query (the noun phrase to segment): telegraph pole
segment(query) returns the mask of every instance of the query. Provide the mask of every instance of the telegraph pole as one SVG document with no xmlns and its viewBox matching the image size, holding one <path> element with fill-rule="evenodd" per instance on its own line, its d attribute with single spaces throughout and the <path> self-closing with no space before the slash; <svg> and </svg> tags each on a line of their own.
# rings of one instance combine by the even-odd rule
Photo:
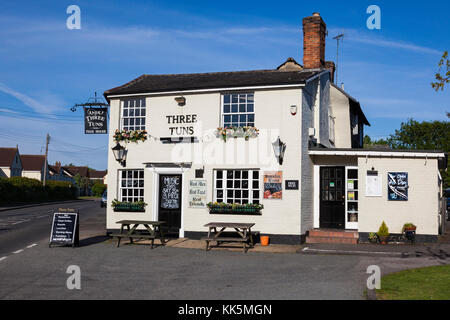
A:
<svg viewBox="0 0 450 320">
<path fill-rule="evenodd" d="M 45 153 L 44 170 L 43 184 L 44 188 L 46 186 L 46 182 L 48 167 L 47 163 L 48 155 L 48 147 L 50 140 L 50 136 L 47 132 L 46 141 L 46 149 Z"/>
<path fill-rule="evenodd" d="M 337 49 L 336 66 L 336 83 L 339 87 L 338 77 L 338 73 L 339 61 L 338 63 L 339 55 L 339 43 L 341 39 L 343 42 L 344 34 L 341 34 L 333 38 L 334 39 L 337 41 Z"/>
</svg>

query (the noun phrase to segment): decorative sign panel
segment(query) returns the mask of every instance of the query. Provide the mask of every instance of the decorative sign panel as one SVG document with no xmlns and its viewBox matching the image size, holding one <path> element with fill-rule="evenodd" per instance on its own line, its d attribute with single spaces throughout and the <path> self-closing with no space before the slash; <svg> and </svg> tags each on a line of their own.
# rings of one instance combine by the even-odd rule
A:
<svg viewBox="0 0 450 320">
<path fill-rule="evenodd" d="M 107 108 L 84 108 L 85 120 L 85 134 L 107 134 Z"/>
<path fill-rule="evenodd" d="M 408 173 L 404 172 L 388 172 L 388 200 L 393 201 L 408 201 Z"/>
<path fill-rule="evenodd" d="M 206 180 L 190 180 L 189 187 L 189 207 L 194 208 L 205 208 L 206 206 L 206 197 L 207 187 Z"/>
<path fill-rule="evenodd" d="M 160 203 L 160 207 L 164 209 L 180 209 L 180 194 L 181 188 L 180 184 L 181 176 L 163 176 L 161 180 L 162 185 L 160 187 L 160 196 L 161 198 Z"/>
<path fill-rule="evenodd" d="M 264 199 L 282 199 L 282 171 L 272 171 L 268 172 L 264 172 L 264 178 L 263 176 L 264 186 Z"/>
</svg>

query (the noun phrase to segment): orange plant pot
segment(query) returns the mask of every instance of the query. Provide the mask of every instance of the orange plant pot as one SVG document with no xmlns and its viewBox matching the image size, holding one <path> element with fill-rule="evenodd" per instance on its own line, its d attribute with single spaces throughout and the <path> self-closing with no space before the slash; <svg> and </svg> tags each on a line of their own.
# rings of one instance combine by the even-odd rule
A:
<svg viewBox="0 0 450 320">
<path fill-rule="evenodd" d="M 269 236 L 260 236 L 260 240 L 261 246 L 268 246 L 269 244 Z"/>
</svg>

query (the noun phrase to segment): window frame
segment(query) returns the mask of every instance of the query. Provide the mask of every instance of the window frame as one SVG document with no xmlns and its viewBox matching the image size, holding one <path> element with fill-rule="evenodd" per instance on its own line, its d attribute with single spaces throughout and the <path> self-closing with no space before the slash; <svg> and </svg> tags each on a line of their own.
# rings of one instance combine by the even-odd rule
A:
<svg viewBox="0 0 450 320">
<path fill-rule="evenodd" d="M 130 202 L 134 203 L 135 202 L 144 201 L 145 191 L 145 169 L 119 169 L 118 172 L 118 189 L 117 187 L 118 194 L 118 198 L 120 202 Z M 126 182 L 125 187 L 122 186 L 123 178 L 123 172 L 132 172 L 131 182 L 131 186 L 130 188 Z M 124 196 L 122 190 L 133 190 L 132 195 L 128 195 Z M 138 172 L 138 176 L 136 179 L 134 176 L 134 172 Z M 134 190 L 138 190 L 138 194 L 136 197 L 134 194 Z M 134 181 L 137 180 L 137 187 L 134 186 Z M 127 182 L 129 178 L 127 175 L 124 180 Z M 138 185 L 141 180 L 142 182 L 142 186 Z M 139 173 L 143 173 L 141 178 Z M 123 201 L 125 197 L 127 200 Z M 142 193 L 139 192 L 141 189 Z M 129 199 L 132 198 L 132 201 Z"/>
<path fill-rule="evenodd" d="M 220 123 L 220 127 L 231 127 L 235 122 L 238 124 L 237 127 L 242 127 L 246 126 L 255 127 L 255 96 L 254 92 L 227 92 L 227 93 L 221 93 Z M 245 125 L 243 125 L 244 122 L 240 120 L 241 116 L 246 116 Z M 230 102 L 225 103 L 225 97 L 229 95 Z M 233 112 L 233 106 L 235 103 L 237 106 L 237 112 Z M 252 111 L 248 113 L 248 105 L 252 105 Z M 240 102 L 241 100 L 241 96 L 245 96 L 245 103 Z M 240 111 L 241 105 L 245 105 L 245 111 Z M 249 103 L 248 95 L 251 95 L 253 100 Z M 230 121 L 225 121 L 225 116 L 230 116 Z M 233 96 L 237 96 L 237 101 L 233 103 Z M 225 112 L 226 105 L 229 106 L 229 112 Z M 233 116 L 237 116 L 237 120 L 233 122 Z M 249 116 L 253 116 L 253 121 L 249 121 Z M 226 125 L 227 122 L 230 125 Z"/>
<path fill-rule="evenodd" d="M 124 99 L 120 100 L 120 129 L 129 131 L 133 130 L 146 130 L 147 121 L 146 98 L 136 98 Z M 133 109 L 133 116 L 130 116 L 131 109 Z M 139 110 L 139 116 L 136 116 L 136 111 Z M 136 120 L 140 119 L 139 120 L 140 124 L 136 124 Z M 137 105 L 138 100 L 140 103 L 139 108 Z M 131 101 L 133 103 L 133 107 L 130 106 Z M 134 121 L 132 125 L 130 124 L 131 120 Z M 142 117 L 142 110 L 145 113 Z M 126 108 L 125 106 L 127 102 L 128 106 Z M 129 123 L 125 124 L 126 120 Z M 127 115 L 124 114 L 127 113 Z"/>
<path fill-rule="evenodd" d="M 262 184 L 260 176 L 260 169 L 245 169 L 236 168 L 232 169 L 213 169 L 213 201 L 215 202 L 233 204 L 233 203 L 240 204 L 260 204 L 262 195 Z M 243 188 L 242 180 L 247 180 L 248 188 Z M 233 170 L 232 179 L 228 178 L 228 172 Z M 243 179 L 243 172 L 246 171 L 248 175 L 247 179 Z M 232 187 L 228 187 L 227 183 L 230 179 L 232 183 Z M 236 178 L 235 172 L 240 171 L 240 177 Z M 236 191 L 240 191 L 241 197 L 236 197 Z M 219 171 L 222 171 L 222 178 L 217 177 Z M 221 180 L 222 187 L 218 187 L 218 180 Z M 222 191 L 222 197 L 218 197 L 218 191 Z M 244 191 L 248 191 L 248 196 L 244 198 Z M 254 192 L 258 191 L 258 196 L 254 198 Z M 254 181 L 257 181 L 258 187 L 254 187 Z M 230 197 L 227 192 L 232 192 L 233 195 Z M 239 180 L 239 187 L 236 187 L 236 184 Z M 254 175 L 256 171 L 257 178 L 256 180 Z M 236 198 L 239 198 L 239 202 L 236 202 Z M 234 201 L 231 202 L 227 201 L 230 199 Z"/>
</svg>

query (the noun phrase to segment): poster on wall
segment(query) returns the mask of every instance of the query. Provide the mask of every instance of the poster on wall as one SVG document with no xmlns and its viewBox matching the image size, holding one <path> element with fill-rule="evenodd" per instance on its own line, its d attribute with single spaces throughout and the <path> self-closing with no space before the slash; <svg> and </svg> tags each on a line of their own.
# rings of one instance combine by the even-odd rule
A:
<svg viewBox="0 0 450 320">
<path fill-rule="evenodd" d="M 264 179 L 263 177 L 264 185 L 264 199 L 282 199 L 282 171 L 267 171 L 269 172 L 264 172 Z"/>
<path fill-rule="evenodd" d="M 188 200 L 190 209 L 191 208 L 205 208 L 206 206 L 206 180 L 190 180 L 189 185 L 189 198 Z"/>
<path fill-rule="evenodd" d="M 381 197 L 382 195 L 382 181 L 381 177 L 377 174 L 375 175 L 367 175 L 366 178 L 366 197 Z"/>
<path fill-rule="evenodd" d="M 404 172 L 388 172 L 388 200 L 393 201 L 408 201 L 408 173 Z"/>
</svg>

